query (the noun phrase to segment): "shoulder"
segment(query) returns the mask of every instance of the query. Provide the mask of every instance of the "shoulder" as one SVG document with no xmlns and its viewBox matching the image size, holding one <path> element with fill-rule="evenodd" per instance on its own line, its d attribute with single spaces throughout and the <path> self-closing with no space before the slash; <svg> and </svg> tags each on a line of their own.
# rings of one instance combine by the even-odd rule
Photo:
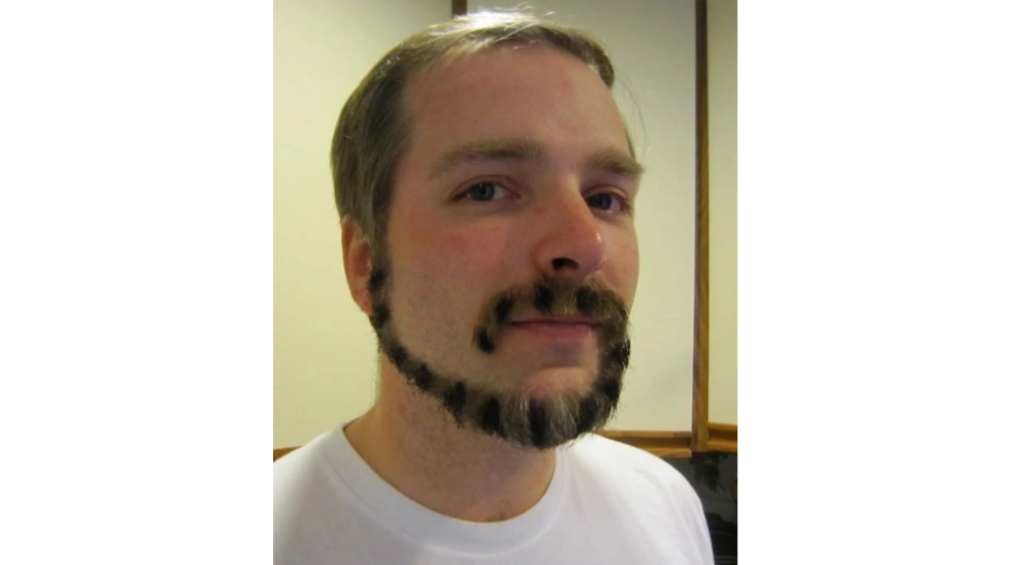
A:
<svg viewBox="0 0 1017 565">
<path fill-rule="evenodd" d="M 562 454 L 572 481 L 570 488 L 574 515 L 581 520 L 589 520 L 593 517 L 607 517 L 613 535 L 645 549 L 644 541 L 652 538 L 661 554 L 653 562 L 712 563 L 711 543 L 701 501 L 692 486 L 678 470 L 664 460 L 648 452 L 601 436 L 590 435 L 563 449 Z"/>
<path fill-rule="evenodd" d="M 332 470 L 327 451 L 328 433 L 274 461 L 273 467 L 274 495 L 273 528 L 274 563 L 279 564 L 304 563 L 325 563 L 333 559 L 345 539 L 331 528 L 342 520 L 348 508 L 343 502 L 343 489 Z"/>
<path fill-rule="evenodd" d="M 578 480 L 604 484 L 613 491 L 626 493 L 630 495 L 636 494 L 664 496 L 662 501 L 677 502 L 680 507 L 701 511 L 701 503 L 692 486 L 679 471 L 661 458 L 643 450 L 599 435 L 589 435 L 563 449 L 563 454 L 568 458 L 574 474 Z"/>
<path fill-rule="evenodd" d="M 279 526 L 299 518 L 315 500 L 327 497 L 331 486 L 329 466 L 324 449 L 328 437 L 324 434 L 273 462 L 274 517 L 276 525 Z"/>
<path fill-rule="evenodd" d="M 579 465 L 594 465 L 604 472 L 618 475 L 641 476 L 669 482 L 677 480 L 684 481 L 683 477 L 675 468 L 659 457 L 641 449 L 598 435 L 590 434 L 563 449 Z"/>
<path fill-rule="evenodd" d="M 313 474 L 315 468 L 321 456 L 321 445 L 325 438 L 323 435 L 288 453 L 273 462 L 273 469 L 274 487 L 277 492 L 288 487 L 304 478 L 309 474 Z"/>
<path fill-rule="evenodd" d="M 598 434 L 588 434 L 565 448 L 585 457 L 611 459 L 619 456 L 630 462 L 652 466 L 659 462 L 670 467 L 658 457 L 646 451 Z"/>
</svg>

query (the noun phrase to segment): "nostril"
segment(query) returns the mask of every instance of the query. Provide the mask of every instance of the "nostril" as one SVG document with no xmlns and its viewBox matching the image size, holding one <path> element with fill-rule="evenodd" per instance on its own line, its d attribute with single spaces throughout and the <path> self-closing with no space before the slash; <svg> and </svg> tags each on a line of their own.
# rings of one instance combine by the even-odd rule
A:
<svg viewBox="0 0 1017 565">
<path fill-rule="evenodd" d="M 570 259 L 566 258 L 557 258 L 552 261 L 552 266 L 555 271 L 563 269 L 567 267 L 578 268 L 578 264 L 574 261 Z"/>
</svg>

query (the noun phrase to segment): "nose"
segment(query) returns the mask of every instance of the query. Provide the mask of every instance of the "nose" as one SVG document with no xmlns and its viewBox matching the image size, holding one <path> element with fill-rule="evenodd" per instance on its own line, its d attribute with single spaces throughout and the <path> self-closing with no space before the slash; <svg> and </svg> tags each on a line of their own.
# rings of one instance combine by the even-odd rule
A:
<svg viewBox="0 0 1017 565">
<path fill-rule="evenodd" d="M 560 279 L 580 285 L 603 267 L 607 257 L 606 248 L 601 231 L 601 225 L 583 196 L 576 191 L 568 194 L 555 198 L 540 214 L 539 223 L 540 237 L 534 251 L 534 260 L 539 271 L 546 277 Z"/>
</svg>

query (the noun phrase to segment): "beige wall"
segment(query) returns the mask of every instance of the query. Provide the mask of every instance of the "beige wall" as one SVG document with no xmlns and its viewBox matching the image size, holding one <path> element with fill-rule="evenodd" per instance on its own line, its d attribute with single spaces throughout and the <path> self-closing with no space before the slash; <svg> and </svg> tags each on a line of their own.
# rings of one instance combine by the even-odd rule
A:
<svg viewBox="0 0 1017 565">
<path fill-rule="evenodd" d="M 737 5 L 736 0 L 708 0 L 707 5 L 707 43 L 709 83 L 710 203 L 710 355 L 709 420 L 713 422 L 737 424 Z"/>
<path fill-rule="evenodd" d="M 274 447 L 299 445 L 368 409 L 373 399 L 376 370 L 376 345 L 369 324 L 350 298 L 343 275 L 338 218 L 333 201 L 328 156 L 333 129 L 344 101 L 370 68 L 391 46 L 427 25 L 451 17 L 449 0 L 276 0 L 274 11 Z"/>
</svg>

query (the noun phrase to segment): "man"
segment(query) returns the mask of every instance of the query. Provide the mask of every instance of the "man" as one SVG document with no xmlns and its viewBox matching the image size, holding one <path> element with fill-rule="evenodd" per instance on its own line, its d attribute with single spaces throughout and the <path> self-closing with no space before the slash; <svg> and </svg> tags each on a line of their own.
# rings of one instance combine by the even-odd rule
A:
<svg viewBox="0 0 1017 565">
<path fill-rule="evenodd" d="M 366 414 L 277 461 L 275 468 L 275 563 L 335 563 L 350 564 L 713 563 L 702 506 L 688 483 L 670 465 L 647 453 L 593 434 L 607 422 L 616 407 L 629 354 L 626 319 L 633 303 L 639 268 L 633 213 L 641 172 L 611 90 L 614 69 L 601 47 L 585 34 L 522 14 L 477 14 L 434 26 L 397 46 L 370 72 L 343 108 L 333 141 L 332 162 L 346 276 L 352 297 L 369 318 L 379 340 L 380 378 L 377 402 Z"/>
</svg>

